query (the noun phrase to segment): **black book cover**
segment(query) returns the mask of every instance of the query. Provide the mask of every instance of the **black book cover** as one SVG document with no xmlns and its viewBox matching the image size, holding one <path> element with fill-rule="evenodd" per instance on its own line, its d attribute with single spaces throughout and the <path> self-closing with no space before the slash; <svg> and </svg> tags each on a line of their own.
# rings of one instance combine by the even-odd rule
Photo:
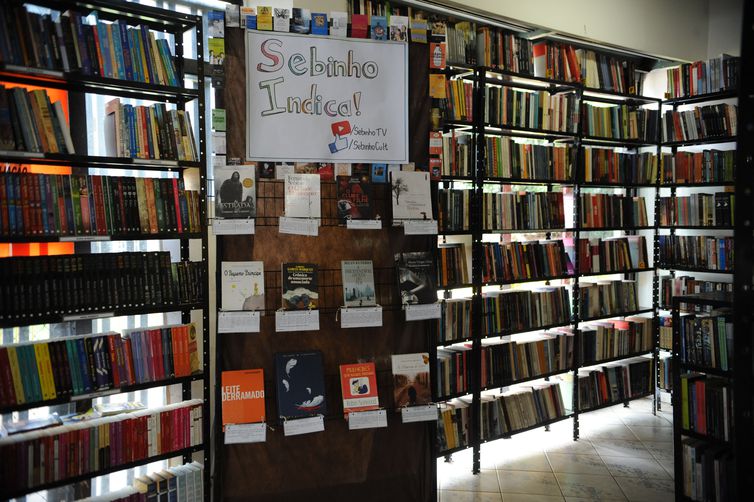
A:
<svg viewBox="0 0 754 502">
<path fill-rule="evenodd" d="M 275 366 L 278 414 L 279 418 L 298 418 L 327 413 L 322 355 L 318 350 L 309 352 L 275 353 Z"/>
<path fill-rule="evenodd" d="M 318 308 L 319 303 L 317 274 L 318 268 L 316 264 L 308 263 L 284 263 L 282 266 L 282 301 L 283 309 L 288 310 L 301 310 L 314 309 Z"/>
<path fill-rule="evenodd" d="M 370 219 L 373 217 L 372 198 L 372 188 L 369 173 L 363 175 L 343 176 L 337 176 L 337 201 L 338 217 L 341 224 L 346 224 L 347 220 L 352 219 Z"/>
<path fill-rule="evenodd" d="M 395 254 L 395 259 L 402 305 L 415 304 L 429 304 L 437 301 L 436 280 L 432 252 L 407 252 Z"/>
</svg>

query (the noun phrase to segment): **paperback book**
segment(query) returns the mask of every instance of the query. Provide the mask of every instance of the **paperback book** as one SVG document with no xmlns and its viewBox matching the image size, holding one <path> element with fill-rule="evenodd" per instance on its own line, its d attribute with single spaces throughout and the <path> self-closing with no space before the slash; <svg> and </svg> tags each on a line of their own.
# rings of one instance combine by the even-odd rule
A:
<svg viewBox="0 0 754 502">
<path fill-rule="evenodd" d="M 282 419 L 301 418 L 316 415 L 327 415 L 322 354 L 318 351 L 310 351 L 308 352 L 279 353 L 275 354 L 275 363 L 278 415 Z"/>
<path fill-rule="evenodd" d="M 353 307 L 372 306 L 376 305 L 376 299 L 373 268 L 373 264 L 371 260 L 345 260 L 341 262 L 342 266 L 342 276 L 344 303 L 346 307 Z"/>
<path fill-rule="evenodd" d="M 421 304 L 433 303 L 437 301 L 436 280 L 436 274 L 432 252 L 423 251 L 421 252 L 413 252 L 399 253 L 395 255 L 396 267 L 398 275 L 398 281 L 402 305 Z"/>
<path fill-rule="evenodd" d="M 308 263 L 284 263 L 282 266 L 282 302 L 284 310 L 306 310 L 315 309 L 319 306 L 317 276 L 318 268 L 316 264 Z"/>
<path fill-rule="evenodd" d="M 240 261 L 238 262 L 222 262 L 222 311 L 245 311 L 264 310 L 265 302 L 263 261 Z"/>
<path fill-rule="evenodd" d="M 374 362 L 347 364 L 340 365 L 340 370 L 341 386 L 343 401 L 343 408 L 346 415 L 350 412 L 371 410 L 378 409 L 379 405 L 379 399 L 377 389 L 376 372 Z"/>
<path fill-rule="evenodd" d="M 407 220 L 431 220 L 433 216 L 430 193 L 430 176 L 428 172 L 410 171 L 394 171 L 390 172 L 391 182 L 393 218 L 394 225 L 400 225 Z"/>
<path fill-rule="evenodd" d="M 256 196 L 255 165 L 234 165 L 236 166 L 215 167 L 215 216 L 219 218 L 238 218 L 242 219 L 256 217 Z"/>
<path fill-rule="evenodd" d="M 346 224 L 348 220 L 369 219 L 373 218 L 372 199 L 372 187 L 369 173 L 364 175 L 342 176 L 337 176 L 337 203 L 338 217 L 341 224 Z"/>
<path fill-rule="evenodd" d="M 321 198 L 320 177 L 316 174 L 304 174 L 290 173 L 285 175 L 285 216 L 299 218 L 321 218 Z"/>
<path fill-rule="evenodd" d="M 394 390 L 394 404 L 397 409 L 407 406 L 422 405 L 431 403 L 430 371 L 429 366 L 429 353 L 413 353 L 395 355 L 391 356 Z"/>
<path fill-rule="evenodd" d="M 292 10 L 292 14 L 291 31 L 295 33 L 304 34 L 309 33 L 312 19 L 312 15 L 309 9 L 298 8 L 294 7 Z"/>
<path fill-rule="evenodd" d="M 274 17 L 273 21 L 274 31 L 282 32 L 286 32 L 286 33 L 290 31 L 290 20 L 291 14 L 289 9 L 285 8 L 277 8 L 277 7 L 273 9 L 274 13 Z"/>
<path fill-rule="evenodd" d="M 338 11 L 330 11 L 330 36 L 337 37 L 347 37 L 348 19 L 348 15 L 346 12 Z"/>
<path fill-rule="evenodd" d="M 223 427 L 229 424 L 236 424 L 257 423 L 265 421 L 265 400 L 264 377 L 263 369 L 245 369 L 247 370 L 223 371 L 221 377 L 222 421 Z"/>
</svg>

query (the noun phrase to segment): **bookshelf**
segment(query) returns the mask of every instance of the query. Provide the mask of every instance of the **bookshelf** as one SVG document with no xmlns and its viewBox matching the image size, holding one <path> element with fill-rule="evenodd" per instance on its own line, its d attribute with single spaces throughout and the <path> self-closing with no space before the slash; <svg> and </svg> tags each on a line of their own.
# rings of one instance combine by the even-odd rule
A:
<svg viewBox="0 0 754 502">
<path fill-rule="evenodd" d="M 190 402 L 198 421 L 179 432 L 192 435 L 190 442 L 185 437 L 159 450 L 111 457 L 110 462 L 92 463 L 84 470 L 25 481 L 24 474 L 4 462 L 2 478 L 16 474 L 25 482 L 2 484 L 0 498 L 19 498 L 39 491 L 72 486 L 78 497 L 87 495 L 92 479 L 163 460 L 182 458 L 184 462 L 201 459 L 205 469 L 203 481 L 207 501 L 210 493 L 210 379 L 209 362 L 210 340 L 208 302 L 208 238 L 206 220 L 206 162 L 204 76 L 201 17 L 122 1 L 36 0 L 30 4 L 59 13 L 95 14 L 100 26 L 122 25 L 125 32 L 141 31 L 145 45 L 153 34 L 170 41 L 150 44 L 174 47 L 159 56 L 165 66 L 145 54 L 149 64 L 140 71 L 154 75 L 154 80 L 115 78 L 115 50 L 97 75 L 69 60 L 63 68 L 61 60 L 11 61 L 0 64 L 0 80 L 7 88 L 22 86 L 60 90 L 66 95 L 70 108 L 68 125 L 75 152 L 1 150 L 0 161 L 5 165 L 22 165 L 21 169 L 2 173 L 3 182 L 15 183 L 27 189 L 21 199 L 9 200 L 5 190 L 0 197 L 6 212 L 8 204 L 17 203 L 21 213 L 27 197 L 51 211 L 34 220 L 23 213 L 18 226 L 2 229 L 0 244 L 73 242 L 74 255 L 2 258 L 3 269 L 18 274 L 15 284 L 4 286 L 3 293 L 28 298 L 24 310 L 2 313 L 1 328 L 22 328 L 42 324 L 75 324 L 78 332 L 92 332 L 94 320 L 159 313 L 180 314 L 181 326 L 195 325 L 198 336 L 164 331 L 161 335 L 165 367 L 160 375 L 132 377 L 136 368 L 125 362 L 116 369 L 115 349 L 104 347 L 97 368 L 107 373 L 94 389 L 82 387 L 83 364 L 79 370 L 61 347 L 82 340 L 104 339 L 101 334 L 84 337 L 53 337 L 42 341 L 0 346 L 0 350 L 49 350 L 52 373 L 47 395 L 7 401 L 0 408 L 5 422 L 12 414 L 49 406 L 69 405 L 67 410 L 85 411 L 95 398 L 171 386 L 181 389 L 176 397 L 185 405 Z M 168 156 L 167 138 L 159 138 L 164 154 L 156 158 L 138 158 L 104 155 L 89 144 L 86 96 L 92 94 L 136 100 L 141 103 L 165 103 L 185 118 L 187 105 L 196 106 L 195 129 L 184 123 L 193 158 Z M 51 186 L 64 186 L 76 177 L 91 191 L 90 222 L 66 229 L 66 215 L 45 205 L 44 189 L 36 193 L 34 183 L 47 183 L 49 201 Z M 162 176 L 164 193 L 152 203 L 134 195 L 130 200 L 132 212 L 127 214 L 123 198 L 115 201 L 123 186 L 106 184 L 134 178 L 131 171 L 149 171 Z M 129 241 L 177 240 L 179 263 L 172 262 L 169 253 L 97 253 L 90 248 L 93 242 L 124 241 L 124 250 Z M 195 33 L 198 85 L 185 77 L 184 34 L 191 31 Z M 183 360 L 168 344 L 193 339 L 193 361 L 188 368 L 188 350 Z M 63 282 L 69 264 L 82 263 L 76 285 Z M 70 174 L 30 174 L 26 167 L 33 164 L 39 173 L 62 167 L 70 168 Z M 55 35 L 44 30 L 33 36 L 44 48 Z M 173 73 L 173 85 L 166 85 L 156 74 L 169 68 Z M 59 191 L 59 202 L 71 204 L 70 192 Z M 102 266 L 119 260 L 131 265 L 106 269 Z M 49 278 L 43 278 L 43 272 L 54 266 L 63 266 Z M 148 221 L 140 221 L 137 205 L 144 205 Z M 152 413 L 176 413 L 170 405 Z M 183 183 L 196 186 L 189 197 Z M 45 430 L 45 434 L 65 429 L 69 425 Z M 72 54 L 81 54 L 56 38 Z M 3 443 L 3 451 L 10 455 L 10 445 Z M 108 170 L 101 176 L 94 168 Z"/>
</svg>

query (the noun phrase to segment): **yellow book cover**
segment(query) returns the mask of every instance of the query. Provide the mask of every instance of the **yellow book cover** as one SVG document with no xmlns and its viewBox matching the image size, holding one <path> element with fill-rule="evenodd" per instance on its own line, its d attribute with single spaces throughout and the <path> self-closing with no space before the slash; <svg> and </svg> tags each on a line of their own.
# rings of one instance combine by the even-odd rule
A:
<svg viewBox="0 0 754 502">
<path fill-rule="evenodd" d="M 55 385 L 54 373 L 52 367 L 52 360 L 50 355 L 49 344 L 47 343 L 41 343 L 41 352 L 43 355 L 43 368 L 46 373 L 46 377 L 48 382 L 49 387 L 51 390 L 51 399 L 55 399 L 57 396 L 57 389 Z"/>
<path fill-rule="evenodd" d="M 32 100 L 36 100 L 42 123 L 37 125 L 39 126 L 47 140 L 49 152 L 53 153 L 57 153 L 60 151 L 55 134 L 52 121 L 53 120 L 50 108 L 48 108 L 46 91 L 39 89 L 31 91 Z"/>
<path fill-rule="evenodd" d="M 167 85 L 168 83 L 165 73 L 165 68 L 156 40 L 155 34 L 151 31 L 149 33 L 149 48 L 154 64 L 155 73 L 160 85 Z"/>
<path fill-rule="evenodd" d="M 7 351 L 10 363 L 11 370 L 13 378 L 13 383 L 16 395 L 16 400 L 18 404 L 22 404 L 26 402 L 18 358 L 16 347 L 8 347 Z"/>
<path fill-rule="evenodd" d="M 445 76 L 441 74 L 429 74 L 429 93 L 432 98 L 441 99 L 446 99 L 445 82 Z"/>
<path fill-rule="evenodd" d="M 257 11 L 257 29 L 262 30 L 271 31 L 273 28 L 273 14 L 272 7 L 268 6 L 258 6 Z"/>
<path fill-rule="evenodd" d="M 49 377 L 50 376 L 47 370 L 50 364 L 49 359 L 49 352 L 46 350 L 47 346 L 43 343 L 34 344 L 34 349 L 36 357 L 37 368 L 42 392 L 42 396 L 44 400 L 54 399 L 56 395 L 55 394 L 54 385 Z"/>
</svg>

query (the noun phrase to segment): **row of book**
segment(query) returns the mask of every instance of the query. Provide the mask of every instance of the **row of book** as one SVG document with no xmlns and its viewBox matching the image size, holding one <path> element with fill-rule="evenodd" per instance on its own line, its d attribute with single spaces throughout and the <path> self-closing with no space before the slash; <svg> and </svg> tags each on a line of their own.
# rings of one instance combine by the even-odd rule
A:
<svg viewBox="0 0 754 502">
<path fill-rule="evenodd" d="M 731 226 L 735 224 L 734 216 L 735 212 L 735 194 L 730 192 L 718 192 L 713 194 L 697 193 L 686 196 L 661 197 L 659 203 L 659 220 L 661 226 L 706 226 L 710 227 L 721 226 Z"/>
<path fill-rule="evenodd" d="M 624 153 L 609 149 L 597 148 L 583 148 L 584 160 L 584 182 L 590 182 L 632 184 L 655 184 L 658 166 L 656 154 L 646 152 L 642 153 Z"/>
<path fill-rule="evenodd" d="M 131 486 L 100 495 L 77 500 L 80 502 L 145 502 L 153 500 L 167 500 L 178 502 L 200 502 L 204 500 L 204 467 L 200 462 L 194 462 L 171 467 L 135 478 Z"/>
<path fill-rule="evenodd" d="M 438 192 L 438 228 L 442 231 L 466 231 L 470 229 L 470 202 L 473 194 L 472 190 L 448 189 L 440 189 Z"/>
<path fill-rule="evenodd" d="M 438 285 L 442 287 L 449 287 L 470 284 L 470 275 L 468 269 L 467 257 L 464 244 L 440 244 L 438 247 Z"/>
<path fill-rule="evenodd" d="M 568 146 L 562 147 L 518 142 L 509 137 L 485 136 L 486 146 L 486 178 L 508 178 L 532 180 L 549 180 L 570 181 L 572 177 L 572 167 L 576 149 Z"/>
<path fill-rule="evenodd" d="M 725 139 L 737 135 L 737 118 L 738 106 L 726 103 L 696 107 L 690 110 L 680 111 L 665 111 L 662 117 L 663 142 L 677 142 L 719 138 Z"/>
<path fill-rule="evenodd" d="M 573 251 L 579 255 L 579 273 L 613 273 L 630 270 L 648 268 L 647 244 L 645 236 L 623 236 L 625 237 L 581 239 L 577 240 L 577 248 Z M 573 248 L 566 244 L 566 249 L 570 252 Z M 570 259 L 575 260 L 575 256 Z"/>
<path fill-rule="evenodd" d="M 455 398 L 439 404 L 439 411 L 437 423 L 437 431 L 436 438 L 438 450 L 442 452 L 460 448 L 467 447 L 470 443 L 471 406 L 469 400 L 465 398 Z"/>
<path fill-rule="evenodd" d="M 494 401 L 502 401 L 502 409 L 504 415 L 498 415 L 497 420 L 502 426 L 503 435 L 526 429 L 566 416 L 567 412 L 560 384 L 554 383 L 521 388 L 502 395 Z M 483 424 L 481 429 L 484 430 L 485 414 L 483 410 L 482 415 Z"/>
<path fill-rule="evenodd" d="M 616 363 L 612 363 L 593 370 L 579 370 L 578 375 L 579 412 L 584 412 L 594 408 L 606 405 L 621 403 L 650 393 L 654 388 L 654 377 L 652 360 L 647 358 L 635 358 Z M 562 389 L 563 394 L 566 399 L 570 399 L 573 386 L 572 375 L 568 374 L 561 376 L 565 383 Z"/>
<path fill-rule="evenodd" d="M 593 364 L 603 360 L 645 352 L 652 350 L 654 336 L 653 331 L 653 319 L 648 317 L 633 316 L 620 320 L 610 320 L 585 324 L 579 327 L 581 336 L 580 353 L 580 365 L 586 365 Z"/>
<path fill-rule="evenodd" d="M 509 87 L 486 86 L 485 91 L 485 106 L 484 113 L 485 123 L 497 127 L 514 127 L 571 133 L 576 133 L 578 125 L 578 111 L 579 101 L 576 94 L 570 93 L 551 94 L 547 91 L 530 92 Z"/>
<path fill-rule="evenodd" d="M 564 287 L 552 287 L 548 286 L 527 290 L 510 290 L 485 292 L 482 296 L 482 336 L 502 335 L 513 332 L 519 332 L 527 330 L 534 330 L 547 326 L 562 324 L 567 324 L 571 322 L 571 309 L 568 288 Z"/>
<path fill-rule="evenodd" d="M 55 175 L 0 172 L 0 236 L 10 237 L 21 236 L 107 236 L 116 237 L 145 235 L 170 232 L 185 233 L 198 232 L 201 228 L 199 192 L 185 189 L 183 178 L 150 178 L 116 177 L 93 175 Z"/>
<path fill-rule="evenodd" d="M 75 153 L 66 111 L 61 101 L 52 102 L 45 89 L 27 90 L 21 87 L 7 88 L 0 84 L 0 149 L 7 150 L 41 153 L 54 153 L 71 154 Z"/>
<path fill-rule="evenodd" d="M 586 135 L 601 138 L 621 140 L 637 140 L 650 143 L 657 140 L 657 110 L 639 108 L 627 105 L 621 105 L 606 107 L 585 103 L 583 110 L 583 127 Z"/>
<path fill-rule="evenodd" d="M 484 192 L 482 204 L 483 217 L 482 221 L 483 229 L 490 230 L 535 230 L 562 229 L 565 225 L 565 215 L 562 192 L 500 192 L 494 193 Z"/>
<path fill-rule="evenodd" d="M 197 162 L 199 156 L 189 112 L 180 109 L 168 110 L 164 103 L 157 103 L 150 106 L 123 104 L 116 98 L 107 103 L 105 109 L 105 143 L 107 155 L 113 157 Z"/>
<path fill-rule="evenodd" d="M 464 298 L 462 299 L 448 299 L 443 301 L 441 305 L 441 316 L 440 320 L 437 324 L 437 339 L 438 343 L 444 343 L 451 342 L 455 340 L 464 340 L 471 337 L 471 321 L 472 303 L 471 299 Z"/>
<path fill-rule="evenodd" d="M 673 351 L 673 337 L 672 316 L 663 315 L 658 318 L 659 330 L 659 348 L 669 351 Z"/>
<path fill-rule="evenodd" d="M 564 372 L 572 369 L 573 361 L 574 338 L 571 333 L 555 331 L 553 332 L 518 335 L 514 341 L 484 345 L 482 349 L 482 387 L 497 387 L 508 386 L 520 381 L 558 372 Z"/>
<path fill-rule="evenodd" d="M 644 197 L 632 196 L 617 194 L 585 193 L 581 195 L 580 214 L 580 227 L 588 229 L 610 227 L 626 228 L 647 226 L 648 222 L 645 199 Z"/>
<path fill-rule="evenodd" d="M 703 269 L 711 271 L 732 271 L 734 267 L 734 241 L 732 237 L 696 236 L 658 235 L 660 264 L 664 268 L 686 268 Z"/>
<path fill-rule="evenodd" d="M 38 402 L 120 388 L 135 384 L 187 376 L 201 370 L 195 327 L 191 324 L 124 331 L 123 337 L 117 333 L 108 333 L 68 337 L 44 342 L 13 344 L 0 347 L 0 373 L 4 376 L 0 385 L 0 406 L 10 406 L 31 402 Z"/>
<path fill-rule="evenodd" d="M 662 182 L 667 183 L 690 183 L 733 182 L 736 162 L 736 150 L 705 150 L 700 152 L 679 151 L 674 154 L 666 153 L 662 154 Z"/>
<path fill-rule="evenodd" d="M 467 21 L 459 22 L 447 22 L 445 27 L 445 37 L 447 48 L 447 59 L 449 64 L 477 64 L 477 59 L 478 53 L 476 40 L 477 38 L 477 32 L 476 25 Z"/>
<path fill-rule="evenodd" d="M 442 136 L 442 167 L 441 174 L 444 176 L 458 176 L 467 177 L 472 176 L 475 169 L 475 152 L 473 146 L 472 135 L 470 134 L 453 130 L 448 134 Z"/>
<path fill-rule="evenodd" d="M 202 400 L 190 400 L 157 408 L 135 411 L 126 415 L 116 415 L 65 423 L 59 426 L 16 434 L 0 438 L 0 455 L 4 460 L 3 482 L 0 486 L 0 495 L 32 489 L 36 486 L 111 468 L 150 457 L 201 445 L 203 440 Z"/>
<path fill-rule="evenodd" d="M 474 371 L 473 366 L 471 348 L 470 344 L 456 345 L 437 349 L 436 368 L 436 379 L 435 386 L 437 395 L 446 397 L 451 395 L 464 394 L 470 390 Z M 441 397 L 440 400 L 445 400 Z"/>
<path fill-rule="evenodd" d="M 499 243 L 483 243 L 484 261 L 482 265 L 482 279 L 484 283 L 514 282 L 519 280 L 542 279 L 564 276 L 572 272 L 573 268 L 569 261 L 562 240 L 542 241 Z"/>
<path fill-rule="evenodd" d="M 476 34 L 476 60 L 478 65 L 525 75 L 532 75 L 534 70 L 533 65 L 533 45 L 531 41 L 517 36 L 513 33 L 488 27 L 478 27 Z M 459 45 L 449 42 L 449 46 L 457 47 Z"/>
<path fill-rule="evenodd" d="M 73 10 L 68 10 L 58 16 L 34 13 L 21 6 L 6 6 L 0 9 L 0 22 L 6 29 L 0 39 L 0 61 L 10 64 L 68 72 L 80 71 L 83 75 L 96 76 L 177 87 L 181 85 L 168 41 L 157 37 L 147 25 L 129 26 L 125 19 L 108 23 L 100 21 L 95 12 L 88 16 Z"/>
<path fill-rule="evenodd" d="M 473 100 L 473 84 L 467 81 L 458 79 L 446 80 L 446 103 L 445 116 L 446 120 L 463 121 L 472 121 L 474 117 Z"/>
<path fill-rule="evenodd" d="M 177 306 L 199 302 L 204 295 L 202 263 L 186 262 L 170 262 L 170 252 L 125 252 L 82 255 L 69 255 L 7 258 L 0 261 L 0 276 L 4 277 L 0 289 L 0 320 L 24 319 L 28 316 L 51 314 L 76 314 L 120 308 L 135 308 L 145 306 Z"/>
<path fill-rule="evenodd" d="M 683 472 L 683 495 L 696 502 L 711 500 L 718 502 L 736 499 L 736 470 L 733 453 L 729 448 L 723 445 L 715 445 L 703 440 L 682 436 L 681 443 L 681 460 Z"/>
<path fill-rule="evenodd" d="M 680 276 L 674 277 L 667 275 L 660 277 L 660 290 L 661 306 L 669 310 L 672 306 L 672 300 L 674 296 L 680 296 L 690 294 L 695 294 L 709 292 L 733 292 L 733 284 L 730 282 L 725 282 L 702 280 L 697 279 L 691 276 Z M 709 310 L 709 306 L 697 305 L 688 305 L 681 303 L 681 311 L 698 311 Z"/>
<path fill-rule="evenodd" d="M 660 389 L 671 393 L 673 389 L 673 361 L 672 357 L 658 358 L 658 379 L 657 384 Z"/>
<path fill-rule="evenodd" d="M 682 317 L 679 329 L 679 338 L 683 362 L 692 365 L 729 371 L 733 369 L 734 339 L 734 331 L 732 319 L 725 315 L 688 315 Z"/>
<path fill-rule="evenodd" d="M 722 379 L 698 373 L 685 373 L 680 375 L 681 395 L 681 412 L 682 422 L 681 426 L 684 430 L 693 431 L 703 435 L 726 441 L 731 440 L 733 425 L 733 398 L 731 385 Z"/>
<path fill-rule="evenodd" d="M 667 85 L 665 95 L 666 99 L 689 97 L 737 89 L 740 69 L 740 59 L 726 54 L 721 54 L 720 56 L 703 61 L 698 61 L 691 63 L 685 63 L 678 67 L 666 69 Z"/>
<path fill-rule="evenodd" d="M 627 280 L 603 281 L 593 283 L 580 283 L 580 313 L 582 319 L 609 316 L 615 316 L 634 311 L 639 310 L 637 295 L 636 282 Z"/>
</svg>

